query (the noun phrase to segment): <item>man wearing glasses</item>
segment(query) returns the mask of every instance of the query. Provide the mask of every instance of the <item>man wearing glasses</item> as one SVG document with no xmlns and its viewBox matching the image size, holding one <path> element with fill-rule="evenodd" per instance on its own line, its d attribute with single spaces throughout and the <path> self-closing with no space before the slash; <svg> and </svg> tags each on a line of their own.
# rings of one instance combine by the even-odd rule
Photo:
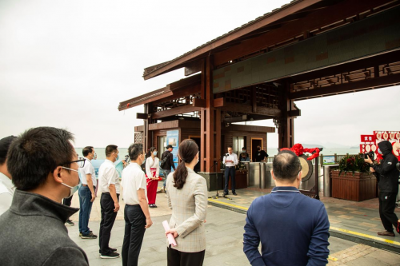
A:
<svg viewBox="0 0 400 266">
<path fill-rule="evenodd" d="M 106 160 L 101 165 L 99 169 L 99 186 L 102 192 L 100 201 L 101 209 L 101 219 L 99 235 L 100 257 L 104 259 L 119 258 L 119 253 L 117 253 L 115 248 L 110 248 L 109 243 L 114 222 L 118 211 L 120 207 L 119 204 L 119 196 L 120 190 L 119 175 L 113 163 L 118 160 L 119 156 L 118 146 L 114 145 L 108 145 L 105 150 L 106 154 Z"/>
<path fill-rule="evenodd" d="M 71 196 L 73 188 L 79 184 L 79 177 L 78 173 L 79 163 L 83 164 L 84 160 L 78 160 L 77 156 L 71 143 L 73 137 L 71 133 L 65 130 L 49 127 L 39 127 L 28 130 L 14 140 L 10 147 L 7 158 L 7 167 L 16 188 L 10 209 L 0 216 L 0 248 L 2 255 L 0 259 L 2 265 L 88 265 L 88 260 L 84 251 L 70 239 L 65 225 L 66 220 L 79 210 L 61 204 L 62 199 Z"/>
<path fill-rule="evenodd" d="M 96 179 L 94 167 L 92 166 L 91 161 L 95 156 L 95 152 L 93 146 L 86 146 L 82 151 L 82 153 L 85 158 L 85 163 L 83 167 L 79 169 L 80 173 L 80 179 L 82 184 L 78 191 L 79 195 L 80 210 L 79 217 L 79 236 L 83 239 L 96 239 L 98 235 L 94 235 L 92 231 L 89 229 L 88 225 L 93 202 L 96 196 L 95 193 L 95 189 Z"/>
</svg>

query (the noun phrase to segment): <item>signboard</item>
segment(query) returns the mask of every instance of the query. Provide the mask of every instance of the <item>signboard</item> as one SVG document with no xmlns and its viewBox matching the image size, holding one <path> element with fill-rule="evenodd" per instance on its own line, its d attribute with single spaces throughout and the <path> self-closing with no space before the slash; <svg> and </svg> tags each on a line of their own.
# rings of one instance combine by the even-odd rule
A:
<svg viewBox="0 0 400 266">
<path fill-rule="evenodd" d="M 378 150 L 378 143 L 382 141 L 389 141 L 392 145 L 395 143 L 399 143 L 400 141 L 400 131 L 375 131 L 374 130 L 373 135 L 361 135 L 360 153 L 366 153 L 371 152 L 371 151 L 375 153 L 375 160 L 376 158 L 376 154 Z"/>
<path fill-rule="evenodd" d="M 335 156 L 323 156 L 323 163 L 324 165 L 335 164 Z"/>
</svg>

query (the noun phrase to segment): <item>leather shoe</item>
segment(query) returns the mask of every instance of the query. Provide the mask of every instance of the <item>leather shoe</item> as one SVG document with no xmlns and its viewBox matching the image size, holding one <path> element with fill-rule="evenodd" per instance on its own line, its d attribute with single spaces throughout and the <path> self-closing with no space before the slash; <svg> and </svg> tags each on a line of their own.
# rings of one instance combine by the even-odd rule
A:
<svg viewBox="0 0 400 266">
<path fill-rule="evenodd" d="M 395 236 L 394 232 L 384 231 L 382 232 L 378 232 L 377 234 L 381 236 L 389 236 L 394 237 Z"/>
<path fill-rule="evenodd" d="M 232 192 L 233 195 L 237 196 L 237 193 L 236 192 Z"/>
<path fill-rule="evenodd" d="M 229 193 L 225 193 L 224 191 L 223 196 L 224 198 L 225 196 L 229 195 Z"/>
</svg>

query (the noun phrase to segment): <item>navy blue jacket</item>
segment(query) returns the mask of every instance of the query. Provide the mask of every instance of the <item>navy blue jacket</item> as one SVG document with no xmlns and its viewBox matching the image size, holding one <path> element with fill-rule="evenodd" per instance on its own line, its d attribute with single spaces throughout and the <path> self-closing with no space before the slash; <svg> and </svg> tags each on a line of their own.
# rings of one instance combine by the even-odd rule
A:
<svg viewBox="0 0 400 266">
<path fill-rule="evenodd" d="M 329 230 L 329 220 L 323 203 L 315 199 L 310 198 L 302 194 L 294 187 L 275 187 L 270 194 L 255 199 L 248 210 L 247 214 L 244 237 L 244 251 L 251 265 L 277 265 L 281 266 L 286 265 L 294 266 L 299 265 L 306 265 L 310 266 L 321 265 L 326 265 L 329 252 L 328 246 Z M 259 253 L 258 246 L 261 241 L 261 254 Z"/>
</svg>

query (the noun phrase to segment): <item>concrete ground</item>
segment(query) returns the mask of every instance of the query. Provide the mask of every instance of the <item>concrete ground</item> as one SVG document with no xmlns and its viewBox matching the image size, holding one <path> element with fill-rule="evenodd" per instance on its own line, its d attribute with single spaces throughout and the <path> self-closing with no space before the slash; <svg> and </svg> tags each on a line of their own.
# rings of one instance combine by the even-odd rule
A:
<svg viewBox="0 0 400 266">
<path fill-rule="evenodd" d="M 242 249 L 243 228 L 245 223 L 245 213 L 224 209 L 224 205 L 215 206 L 209 205 L 206 226 L 206 232 L 207 246 L 204 265 L 250 265 Z M 361 265 L 365 266 L 394 265 L 400 265 L 400 255 L 395 253 L 331 236 L 329 240 L 331 245 L 329 246 L 330 252 L 329 265 Z M 165 241 L 164 230 L 161 224 L 163 220 L 169 220 L 171 211 L 168 208 L 165 194 L 160 193 L 156 195 L 158 208 L 150 210 L 154 225 L 146 231 L 142 249 L 140 254 L 139 265 L 167 265 L 166 260 L 166 245 Z M 122 265 L 121 258 L 115 259 L 100 259 L 98 252 L 98 240 L 83 239 L 79 238 L 78 226 L 78 213 L 71 217 L 76 226 L 67 226 L 71 238 L 81 247 L 85 250 L 89 259 L 90 265 Z M 123 210 L 123 200 L 120 198 L 121 209 L 118 214 L 111 236 L 110 246 L 116 248 L 120 253 L 122 244 L 124 231 Z M 89 226 L 94 233 L 98 234 L 100 219 L 100 211 L 99 200 L 97 197 L 94 203 Z M 226 200 L 235 206 L 240 206 L 235 204 L 244 202 L 245 190 L 237 190 L 239 197 L 232 197 L 232 200 L 218 199 L 220 201 Z M 79 207 L 78 199 L 78 195 L 75 193 L 72 203 L 72 207 Z M 252 193 L 252 196 L 247 195 L 246 198 L 249 198 L 260 192 Z M 210 192 L 211 196 L 216 192 Z"/>
</svg>

